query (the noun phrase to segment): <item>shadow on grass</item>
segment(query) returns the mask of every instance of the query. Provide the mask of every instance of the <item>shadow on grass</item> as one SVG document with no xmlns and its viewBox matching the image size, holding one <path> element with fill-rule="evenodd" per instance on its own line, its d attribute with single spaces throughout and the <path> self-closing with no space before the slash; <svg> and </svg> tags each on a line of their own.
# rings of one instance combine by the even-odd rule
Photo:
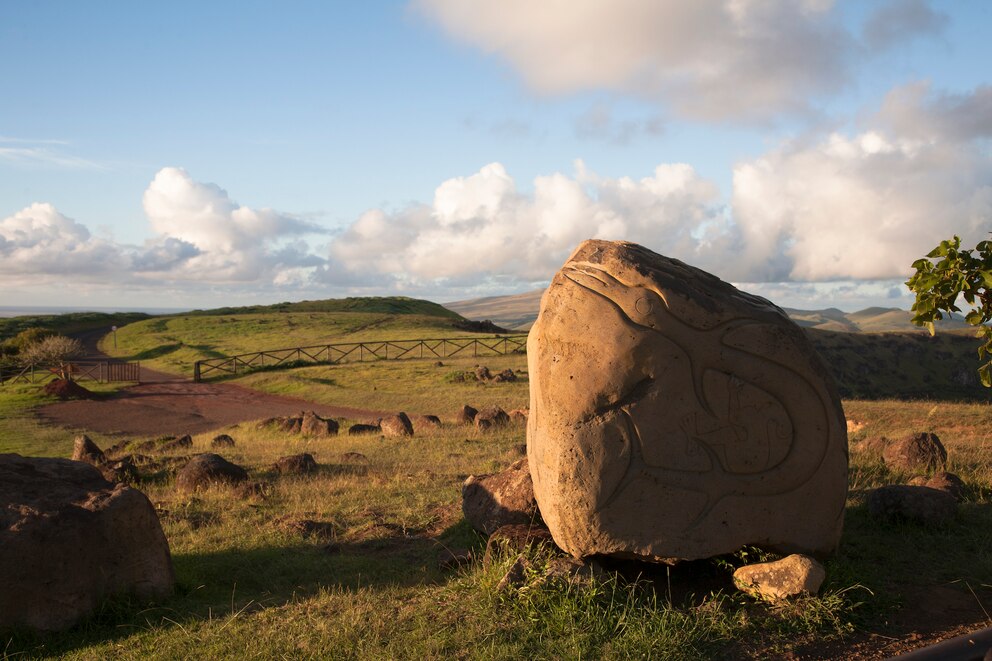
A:
<svg viewBox="0 0 992 661">
<path fill-rule="evenodd" d="M 224 620 L 228 615 L 253 612 L 279 606 L 314 595 L 325 589 L 352 591 L 385 589 L 439 583 L 455 578 L 458 572 L 439 570 L 437 558 L 443 548 L 471 541 L 478 545 L 479 539 L 463 521 L 434 537 L 396 534 L 358 541 L 292 540 L 285 544 L 243 549 L 228 549 L 212 552 L 174 553 L 173 560 L 177 581 L 175 595 L 161 602 L 148 605 L 124 596 L 106 600 L 94 614 L 67 632 L 46 634 L 20 630 L 0 633 L 0 654 L 5 658 L 41 658 L 65 654 L 93 645 L 122 640 L 145 631 L 166 628 L 181 630 L 209 619 Z"/>
<path fill-rule="evenodd" d="M 140 352 L 121 358 L 126 361 L 137 361 L 148 360 L 161 357 L 172 353 L 182 348 L 183 344 L 180 342 L 176 343 L 160 345 Z"/>
</svg>

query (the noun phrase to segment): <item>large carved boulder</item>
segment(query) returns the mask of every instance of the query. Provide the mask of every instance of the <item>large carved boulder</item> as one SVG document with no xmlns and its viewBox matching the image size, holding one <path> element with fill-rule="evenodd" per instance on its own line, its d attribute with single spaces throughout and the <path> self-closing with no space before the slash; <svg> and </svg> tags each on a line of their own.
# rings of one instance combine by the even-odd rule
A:
<svg viewBox="0 0 992 661">
<path fill-rule="evenodd" d="M 171 593 L 175 581 L 169 548 L 153 506 L 141 492 L 122 485 L 110 485 L 92 465 L 63 459 L 30 458 L 0 453 L 0 629 L 24 627 L 42 631 L 64 630 L 95 610 L 104 598 L 120 594 L 132 594 L 142 599 L 163 598 Z"/>
<path fill-rule="evenodd" d="M 731 552 L 748 543 L 781 552 L 829 553 L 839 542 L 847 489 L 847 444 L 845 419 L 834 384 L 801 329 L 769 301 L 740 291 L 706 272 L 626 242 L 586 241 L 553 278 L 528 341 L 531 404 L 528 425 L 528 454 L 538 506 L 557 544 L 576 557 L 603 554 L 663 561 L 700 558 Z"/>
</svg>

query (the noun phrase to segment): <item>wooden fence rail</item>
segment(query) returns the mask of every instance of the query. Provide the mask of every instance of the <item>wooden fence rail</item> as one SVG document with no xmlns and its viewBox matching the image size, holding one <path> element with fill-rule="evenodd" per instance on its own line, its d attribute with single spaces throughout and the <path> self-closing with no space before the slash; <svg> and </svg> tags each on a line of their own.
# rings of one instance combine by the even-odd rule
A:
<svg viewBox="0 0 992 661">
<path fill-rule="evenodd" d="M 78 381 L 117 382 L 140 381 L 140 363 L 136 362 L 102 361 L 73 361 L 69 368 L 73 380 Z M 0 365 L 0 386 L 9 383 L 42 383 L 59 377 L 59 367 L 44 365 L 35 365 L 8 367 Z"/>
<path fill-rule="evenodd" d="M 194 381 L 199 382 L 210 373 L 218 372 L 212 376 L 238 375 L 261 368 L 290 367 L 302 364 L 336 364 L 344 362 L 361 362 L 379 360 L 395 360 L 407 358 L 444 358 L 459 355 L 502 355 L 526 351 L 526 334 L 485 338 L 450 338 L 407 340 L 391 340 L 319 345 L 260 351 L 221 358 L 202 360 L 194 362 Z"/>
</svg>

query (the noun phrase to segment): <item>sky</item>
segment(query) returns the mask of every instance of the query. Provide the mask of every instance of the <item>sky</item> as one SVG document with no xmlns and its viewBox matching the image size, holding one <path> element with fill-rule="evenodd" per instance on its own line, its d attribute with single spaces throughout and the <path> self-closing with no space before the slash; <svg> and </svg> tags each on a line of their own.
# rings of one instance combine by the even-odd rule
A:
<svg viewBox="0 0 992 661">
<path fill-rule="evenodd" d="M 704 269 L 783 306 L 801 308 L 911 307 L 912 297 L 904 285 L 912 262 L 955 233 L 972 246 L 992 230 L 992 3 L 982 0 L 418 0 L 410 2 L 191 2 L 0 0 L 0 306 L 196 308 L 369 295 L 403 295 L 445 302 L 542 288 L 580 242 L 590 238 L 632 241 Z"/>
</svg>

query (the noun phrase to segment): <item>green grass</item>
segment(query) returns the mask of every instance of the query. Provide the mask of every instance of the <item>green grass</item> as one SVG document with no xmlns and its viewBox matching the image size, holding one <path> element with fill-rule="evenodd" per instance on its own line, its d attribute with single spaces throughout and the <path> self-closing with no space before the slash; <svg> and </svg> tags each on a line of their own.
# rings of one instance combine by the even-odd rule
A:
<svg viewBox="0 0 992 661">
<path fill-rule="evenodd" d="M 486 541 L 467 526 L 460 511 L 460 489 L 466 475 L 497 471 L 518 458 L 526 431 L 519 424 L 492 435 L 450 424 L 438 431 L 402 440 L 344 434 L 351 421 L 343 420 L 341 436 L 309 440 L 246 423 L 194 437 L 192 453 L 206 451 L 215 433 L 230 433 L 238 445 L 221 453 L 249 469 L 251 481 L 267 482 L 266 497 L 243 497 L 222 486 L 192 496 L 176 493 L 170 473 L 155 473 L 138 485 L 157 507 L 173 554 L 178 583 L 175 596 L 150 606 L 117 599 L 70 632 L 45 636 L 19 632 L 0 640 L 9 655 L 79 659 L 130 658 L 500 658 L 768 658 L 863 631 L 900 635 L 886 626 L 903 610 L 917 607 L 918 591 L 942 586 L 992 606 L 992 476 L 989 450 L 992 408 L 985 404 L 851 400 L 844 404 L 849 418 L 865 424 L 851 439 L 936 431 L 948 449 L 951 467 L 969 486 L 958 517 L 947 529 L 929 529 L 907 524 L 880 524 L 869 517 L 863 503 L 866 489 L 912 477 L 887 470 L 875 456 L 855 452 L 851 459 L 851 489 L 841 547 L 827 565 L 828 579 L 820 595 L 773 606 L 756 602 L 732 589 L 730 574 L 753 550 L 730 557 L 665 567 L 615 562 L 605 576 L 583 587 L 538 582 L 539 570 L 523 588 L 498 593 L 495 587 L 515 556 L 500 556 L 488 568 L 480 561 Z M 255 387 L 340 404 L 445 415 L 460 404 L 526 406 L 526 382 L 487 385 L 456 379 L 478 362 L 496 369 L 524 369 L 521 355 L 480 360 L 382 362 L 255 374 L 239 381 Z M 0 450 L 68 457 L 73 432 L 48 428 L 34 421 L 29 410 L 45 401 L 34 388 L 0 389 Z M 270 468 L 279 455 L 311 451 L 323 468 L 308 479 L 279 477 Z M 436 559 L 443 548 L 470 548 L 477 560 L 461 570 L 439 570 Z M 322 534 L 308 537 L 290 524 L 304 520 L 320 522 Z M 367 465 L 342 462 L 346 451 L 366 455 Z M 537 550 L 527 556 L 538 571 L 549 557 Z M 111 440 L 90 434 L 105 447 Z"/>
<path fill-rule="evenodd" d="M 190 375 L 195 361 L 257 351 L 346 342 L 456 337 L 472 336 L 471 332 L 456 327 L 457 318 L 415 314 L 395 314 L 372 312 L 286 312 L 249 314 L 160 317 L 128 325 L 117 331 L 117 350 L 108 336 L 102 340 L 101 349 L 111 355 L 126 360 L 137 360 L 150 367 L 167 372 Z"/>
</svg>

